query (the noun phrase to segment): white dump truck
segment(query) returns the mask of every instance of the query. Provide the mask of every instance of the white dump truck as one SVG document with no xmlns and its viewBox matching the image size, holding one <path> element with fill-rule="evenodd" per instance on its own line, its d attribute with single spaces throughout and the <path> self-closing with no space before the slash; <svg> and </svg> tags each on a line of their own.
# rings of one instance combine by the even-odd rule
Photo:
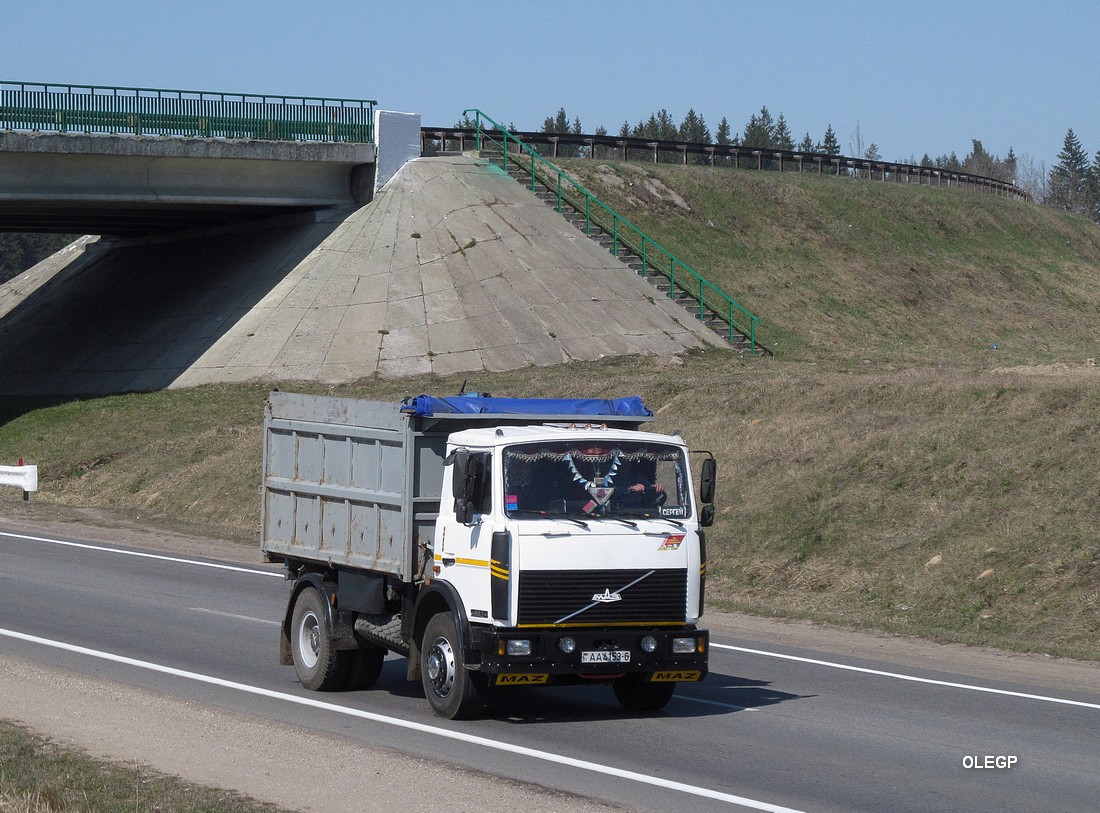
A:
<svg viewBox="0 0 1100 813">
<path fill-rule="evenodd" d="M 701 452 L 696 495 L 689 452 L 681 436 L 640 431 L 653 415 L 638 399 L 522 399 L 469 395 L 440 398 L 421 396 L 396 403 L 273 392 L 267 400 L 264 431 L 261 545 L 267 561 L 284 563 L 291 590 L 282 627 L 280 662 L 294 667 L 304 687 L 324 691 L 368 688 L 378 679 L 388 650 L 408 657 L 407 678 L 420 681 L 436 715 L 459 719 L 476 713 L 486 693 L 537 685 L 610 684 L 624 708 L 639 711 L 660 709 L 669 701 L 678 682 L 703 680 L 708 670 L 708 632 L 696 626 L 703 611 L 706 561 L 704 527 L 712 523 L 716 463 L 710 452 Z"/>
</svg>

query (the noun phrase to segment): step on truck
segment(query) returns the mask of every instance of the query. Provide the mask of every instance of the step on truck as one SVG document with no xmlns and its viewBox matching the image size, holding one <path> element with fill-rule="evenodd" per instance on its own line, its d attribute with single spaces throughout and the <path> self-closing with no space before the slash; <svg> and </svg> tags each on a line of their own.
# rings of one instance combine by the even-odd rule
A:
<svg viewBox="0 0 1100 813">
<path fill-rule="evenodd" d="M 457 720 L 477 713 L 487 693 L 540 685 L 610 684 L 624 708 L 651 712 L 667 705 L 678 682 L 702 681 L 708 670 L 708 632 L 697 625 L 703 610 L 706 561 L 704 527 L 712 523 L 716 463 L 710 452 L 701 452 L 696 495 L 690 455 L 682 437 L 641 431 L 653 416 L 640 399 L 523 399 L 468 395 L 439 398 L 424 395 L 397 403 L 273 392 L 266 402 L 263 453 L 261 544 L 266 560 L 284 564 L 290 593 L 281 631 L 280 663 L 294 666 L 302 684 L 313 691 L 367 689 L 377 681 L 388 651 L 407 657 L 407 679 L 419 680 L 436 715 Z"/>
</svg>

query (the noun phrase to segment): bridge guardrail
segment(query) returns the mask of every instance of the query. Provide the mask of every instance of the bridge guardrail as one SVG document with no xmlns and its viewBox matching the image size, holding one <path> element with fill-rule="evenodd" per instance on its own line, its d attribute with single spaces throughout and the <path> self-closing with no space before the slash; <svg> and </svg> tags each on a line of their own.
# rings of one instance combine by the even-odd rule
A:
<svg viewBox="0 0 1100 813">
<path fill-rule="evenodd" d="M 39 131 L 172 136 L 361 143 L 374 143 L 373 114 L 377 101 L 175 90 L 13 82 L 0 80 L 0 128 Z"/>
</svg>

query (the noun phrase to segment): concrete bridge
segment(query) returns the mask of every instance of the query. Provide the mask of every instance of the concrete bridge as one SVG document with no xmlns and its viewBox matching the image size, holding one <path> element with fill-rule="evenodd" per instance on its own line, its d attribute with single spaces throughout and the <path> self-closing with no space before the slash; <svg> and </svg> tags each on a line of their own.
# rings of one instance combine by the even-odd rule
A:
<svg viewBox="0 0 1100 813">
<path fill-rule="evenodd" d="M 133 237 L 192 228 L 241 223 L 263 217 L 368 203 L 373 195 L 376 178 L 376 145 L 247 140 L 233 141 L 181 137 L 18 132 L 0 132 L 0 231 L 76 233 Z"/>
<path fill-rule="evenodd" d="M 63 85 L 0 82 L 0 230 L 100 234 L 135 236 L 244 222 L 267 216 L 365 204 L 402 162 L 419 153 L 419 121 L 411 128 L 406 117 L 375 110 L 375 101 Z M 387 169 L 379 176 L 379 155 Z"/>
<path fill-rule="evenodd" d="M 21 124 L 0 134 L 0 229 L 80 232 L 110 236 L 83 239 L 0 287 L 0 394 L 100 394 L 229 381 L 350 381 L 365 377 L 510 369 L 630 353 L 668 355 L 689 347 L 722 346 L 713 333 L 669 302 L 654 298 L 647 283 L 489 162 L 473 157 L 420 158 L 420 117 L 376 111 L 369 142 L 323 140 L 341 130 L 324 121 L 306 127 L 318 140 L 212 137 L 245 121 L 250 133 L 268 126 L 244 116 L 212 116 L 171 110 L 45 115 L 0 93 L 0 127 Z M 149 134 L 149 125 L 186 132 Z"/>
</svg>

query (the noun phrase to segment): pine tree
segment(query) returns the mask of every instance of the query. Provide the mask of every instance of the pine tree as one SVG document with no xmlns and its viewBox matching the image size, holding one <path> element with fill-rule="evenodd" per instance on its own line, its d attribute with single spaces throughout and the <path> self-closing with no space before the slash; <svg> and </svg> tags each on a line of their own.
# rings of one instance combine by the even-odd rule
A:
<svg viewBox="0 0 1100 813">
<path fill-rule="evenodd" d="M 689 110 L 679 128 L 679 139 L 686 142 L 709 144 L 711 143 L 711 135 L 702 116 L 700 116 L 692 109 Z"/>
<path fill-rule="evenodd" d="M 1088 209 L 1088 186 L 1089 168 L 1087 155 L 1072 128 L 1067 131 L 1062 151 L 1058 154 L 1059 162 L 1050 172 L 1050 204 L 1066 211 L 1086 214 Z"/>
<path fill-rule="evenodd" d="M 754 147 L 768 149 L 774 148 L 775 124 L 767 108 L 763 105 L 759 115 L 752 115 L 745 129 L 742 144 L 747 147 Z"/>
<path fill-rule="evenodd" d="M 794 149 L 794 144 L 792 134 L 783 114 L 781 113 L 775 125 L 772 142 L 772 146 L 776 149 L 790 151 Z"/>
<path fill-rule="evenodd" d="M 828 155 L 835 156 L 840 155 L 840 147 L 839 142 L 833 129 L 830 123 L 827 127 L 821 147 L 821 151 Z"/>
<path fill-rule="evenodd" d="M 715 142 L 719 145 L 725 146 L 731 144 L 731 127 L 726 117 L 723 117 L 719 125 L 715 134 Z"/>
<path fill-rule="evenodd" d="M 817 151 L 809 132 L 806 132 L 803 138 L 797 148 L 800 153 L 812 153 Z"/>
<path fill-rule="evenodd" d="M 657 115 L 658 134 L 656 137 L 661 140 L 672 141 L 678 140 L 679 136 L 679 129 L 667 109 L 662 108 Z"/>
</svg>

